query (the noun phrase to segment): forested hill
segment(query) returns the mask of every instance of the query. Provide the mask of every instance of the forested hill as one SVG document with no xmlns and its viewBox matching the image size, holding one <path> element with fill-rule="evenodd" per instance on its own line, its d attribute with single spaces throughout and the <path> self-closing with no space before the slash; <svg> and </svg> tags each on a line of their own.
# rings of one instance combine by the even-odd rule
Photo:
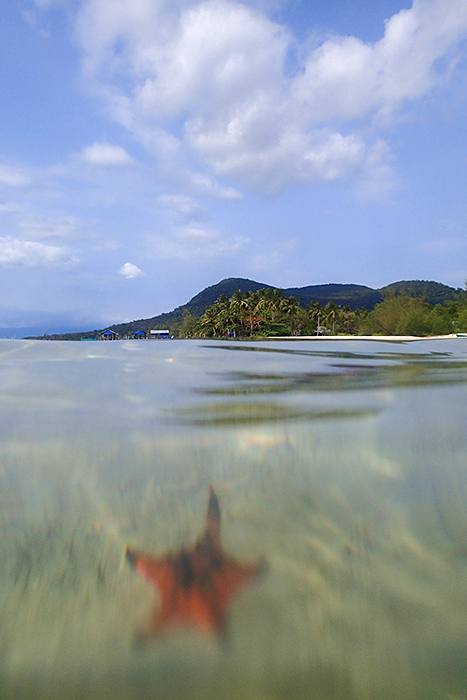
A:
<svg viewBox="0 0 467 700">
<path fill-rule="evenodd" d="M 415 297 L 421 297 L 431 304 L 443 303 L 447 300 L 456 298 L 461 291 L 437 282 L 429 281 L 399 281 L 377 290 L 366 286 L 353 284 L 334 284 L 314 285 L 297 288 L 293 287 L 282 289 L 283 297 L 294 296 L 304 308 L 310 301 L 318 301 L 324 306 L 330 301 L 341 307 L 348 305 L 351 309 L 364 308 L 371 310 L 387 296 L 393 294 L 405 294 Z M 274 288 L 270 285 L 243 278 L 227 278 L 201 291 L 185 304 L 170 312 L 146 319 L 141 319 L 126 323 L 112 325 L 107 327 L 120 335 L 131 334 L 138 330 L 145 331 L 167 328 L 173 333 L 188 313 L 198 320 L 206 309 L 222 295 L 229 297 L 236 291 L 254 292 L 262 288 Z M 83 337 L 97 337 L 104 329 L 90 331 L 42 336 L 52 339 L 79 340 Z"/>
<path fill-rule="evenodd" d="M 310 301 L 318 301 L 324 306 L 330 301 L 340 306 L 344 306 L 348 305 L 353 310 L 357 308 L 365 308 L 369 310 L 373 309 L 375 305 L 383 300 L 382 292 L 365 286 L 353 284 L 326 284 L 324 285 L 315 285 L 299 288 L 289 288 L 283 290 L 283 297 L 293 296 L 299 301 L 301 306 L 305 307 Z"/>
<path fill-rule="evenodd" d="M 240 289 L 243 293 L 248 292 L 254 292 L 260 289 L 269 288 L 274 288 L 270 285 L 243 278 L 226 278 L 218 283 L 208 287 L 196 295 L 185 305 L 177 308 L 172 313 L 180 312 L 180 319 L 184 313 L 188 312 L 198 319 L 205 311 L 212 304 L 222 295 L 229 297 Z"/>
<path fill-rule="evenodd" d="M 441 283 L 430 281 L 399 281 L 382 288 L 379 290 L 385 297 L 389 294 L 395 294 L 396 296 L 403 295 L 422 298 L 427 302 L 433 305 L 444 303 L 446 301 L 455 299 L 462 290 L 452 288 Z"/>
</svg>

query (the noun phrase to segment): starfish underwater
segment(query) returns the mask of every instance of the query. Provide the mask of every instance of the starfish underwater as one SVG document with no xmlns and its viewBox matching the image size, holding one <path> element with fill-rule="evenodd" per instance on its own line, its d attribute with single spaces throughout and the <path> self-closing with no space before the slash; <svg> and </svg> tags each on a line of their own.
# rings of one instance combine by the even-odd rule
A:
<svg viewBox="0 0 467 700">
<path fill-rule="evenodd" d="M 220 511 L 219 502 L 212 485 L 210 489 L 205 532 L 190 550 L 182 549 L 177 553 L 170 553 L 162 557 L 155 557 L 136 552 L 127 547 L 126 558 L 139 574 L 150 581 L 157 589 L 161 597 L 161 607 L 155 610 L 143 635 L 146 639 L 159 633 L 173 628 L 190 627 L 204 634 L 225 638 L 226 634 L 227 611 L 235 594 L 240 588 L 260 575 L 265 569 L 264 562 L 244 564 L 223 553 L 220 540 Z"/>
</svg>

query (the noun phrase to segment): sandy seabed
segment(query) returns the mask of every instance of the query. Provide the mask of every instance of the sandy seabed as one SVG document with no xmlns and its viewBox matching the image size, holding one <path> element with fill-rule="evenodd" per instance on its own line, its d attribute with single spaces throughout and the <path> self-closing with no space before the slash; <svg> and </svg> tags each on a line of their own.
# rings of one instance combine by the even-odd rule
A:
<svg viewBox="0 0 467 700">
<path fill-rule="evenodd" d="M 224 438 L 223 445 L 198 445 L 190 465 L 173 463 L 181 448 L 189 453 L 189 440 L 154 444 L 135 457 L 137 468 L 131 478 L 105 483 L 113 465 L 95 454 L 84 459 L 80 450 L 51 445 L 18 450 L 33 468 L 19 481 L 14 457 L 3 474 L 1 496 L 1 576 L 0 698 L 185 698 L 429 698 L 450 697 L 440 688 L 459 685 L 465 647 L 467 562 L 465 545 L 456 539 L 453 522 L 467 530 L 467 516 L 459 499 L 444 504 L 441 514 L 420 506 L 416 517 L 396 499 L 402 468 L 370 450 L 347 456 L 346 467 L 355 469 L 355 476 L 338 485 L 333 479 L 343 466 L 339 449 L 324 460 L 315 436 L 299 430 L 278 433 L 258 430 Z M 226 551 L 241 559 L 267 558 L 269 573 L 238 596 L 232 607 L 227 644 L 188 631 L 167 635 L 142 646 L 136 643 L 138 632 L 158 602 L 157 593 L 125 564 L 123 554 L 127 542 L 158 554 L 193 543 L 204 528 L 207 488 L 209 482 L 216 484 L 223 512 L 223 540 Z M 304 454 L 312 455 L 324 467 L 306 475 Z M 364 488 L 355 483 L 363 464 L 367 471 Z M 247 443 L 257 459 L 245 465 Z"/>
<path fill-rule="evenodd" d="M 61 353 L 56 364 L 43 366 L 38 380 L 35 354 L 25 370 L 14 362 L 6 375 L 0 371 L 0 568 L 0 700 L 124 700 L 197 698 L 223 700 L 464 700 L 467 683 L 465 632 L 467 628 L 467 439 L 464 428 L 465 385 L 381 388 L 370 393 L 285 394 L 284 406 L 302 402 L 318 408 L 332 399 L 366 411 L 303 419 L 262 421 L 200 426 L 164 422 L 151 394 L 164 389 L 160 367 L 176 368 L 177 356 L 170 344 L 155 352 L 173 353 L 140 371 L 134 357 L 154 350 L 132 350 L 121 374 L 115 360 L 127 349 L 92 349 L 93 382 L 82 383 L 83 367 L 90 349 L 43 346 L 40 353 Z M 225 551 L 243 561 L 267 559 L 267 575 L 242 591 L 232 603 L 226 644 L 185 629 L 139 645 L 137 636 L 159 601 L 157 592 L 124 562 L 126 545 L 159 555 L 193 544 L 204 530 L 209 483 L 215 486 L 222 510 L 222 539 Z M 249 353 L 246 360 L 237 353 L 233 359 L 251 372 L 256 361 L 264 374 L 281 371 L 276 354 Z M 309 355 L 293 359 L 295 372 L 310 371 Z M 195 366 L 185 361 L 186 374 L 201 382 Z"/>
</svg>

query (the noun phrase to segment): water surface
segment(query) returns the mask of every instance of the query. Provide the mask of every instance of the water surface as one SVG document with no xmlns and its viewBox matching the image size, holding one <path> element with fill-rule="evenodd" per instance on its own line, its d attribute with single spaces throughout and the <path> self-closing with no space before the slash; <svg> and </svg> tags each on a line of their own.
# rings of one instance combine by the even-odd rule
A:
<svg viewBox="0 0 467 700">
<path fill-rule="evenodd" d="M 467 393 L 467 339 L 397 343 L 376 341 L 134 341 L 78 343 L 0 340 L 0 698 L 127 700 L 147 698 L 199 698 L 269 700 L 465 699 L 467 688 L 467 439 L 465 416 Z M 189 630 L 165 634 L 144 645 L 134 643 L 158 601 L 157 592 L 128 566 L 123 555 L 127 545 L 159 555 L 191 546 L 203 531 L 209 485 L 215 486 L 222 510 L 222 539 L 225 551 L 242 561 L 267 560 L 267 574 L 236 596 L 230 611 L 227 643 Z"/>
</svg>

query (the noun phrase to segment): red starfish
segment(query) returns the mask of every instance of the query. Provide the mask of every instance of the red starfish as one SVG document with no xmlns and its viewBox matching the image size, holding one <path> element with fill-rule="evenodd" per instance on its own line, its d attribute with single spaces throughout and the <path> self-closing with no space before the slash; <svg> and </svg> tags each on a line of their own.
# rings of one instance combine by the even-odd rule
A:
<svg viewBox="0 0 467 700">
<path fill-rule="evenodd" d="M 143 637 L 148 637 L 168 628 L 190 626 L 203 633 L 225 637 L 227 610 L 234 595 L 240 587 L 256 577 L 264 570 L 264 563 L 242 564 L 222 552 L 220 540 L 220 507 L 215 491 L 210 487 L 206 527 L 204 534 L 189 551 L 183 549 L 178 553 L 159 558 L 149 556 L 126 549 L 126 557 L 140 575 L 148 579 L 154 584 L 161 596 L 162 604 L 160 611 L 155 612 Z"/>
</svg>

